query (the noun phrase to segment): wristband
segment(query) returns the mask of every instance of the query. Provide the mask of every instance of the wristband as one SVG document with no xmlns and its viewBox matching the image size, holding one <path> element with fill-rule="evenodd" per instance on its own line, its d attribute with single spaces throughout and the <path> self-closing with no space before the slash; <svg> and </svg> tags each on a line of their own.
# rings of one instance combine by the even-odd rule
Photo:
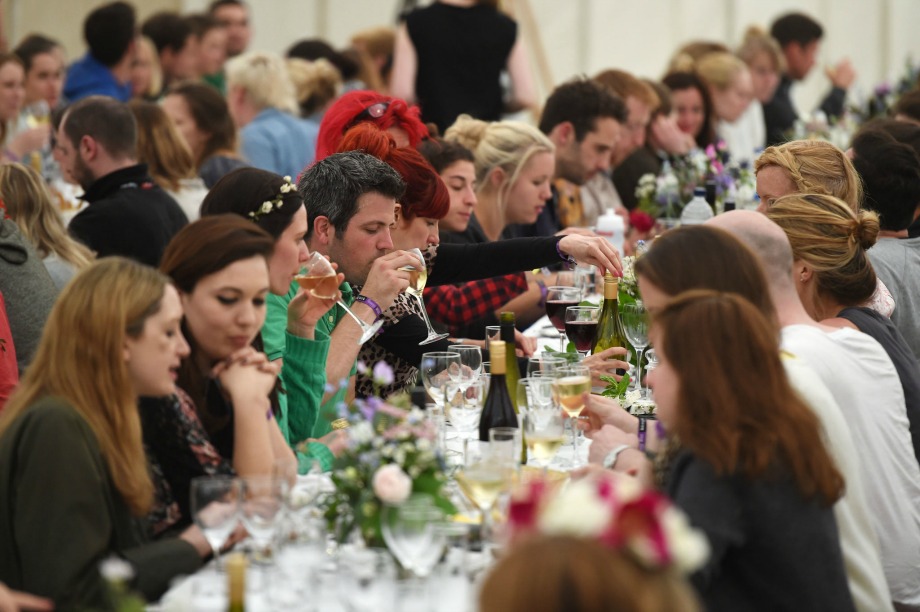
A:
<svg viewBox="0 0 920 612">
<path fill-rule="evenodd" d="M 561 259 L 570 264 L 575 264 L 577 263 L 574 257 L 566 254 L 562 251 L 560 246 L 561 242 L 561 239 L 555 243 L 555 247 L 558 254 Z"/>
<path fill-rule="evenodd" d="M 267 421 L 271 421 L 274 415 L 273 416 L 273 412 L 271 408 L 270 407 L 267 411 L 266 416 Z"/>
<path fill-rule="evenodd" d="M 604 459 L 602 464 L 605 469 L 613 469 L 620 454 L 624 451 L 630 448 L 630 446 L 626 444 L 622 444 L 617 446 L 607 454 L 607 455 Z"/>
<path fill-rule="evenodd" d="M 646 415 L 639 415 L 638 430 L 637 434 L 638 442 L 638 450 L 645 452 L 646 448 L 647 434 L 647 421 L 656 419 L 657 418 L 653 415 L 644 414 Z"/>
<path fill-rule="evenodd" d="M 547 287 L 545 283 L 542 279 L 535 280 L 541 292 L 540 298 L 537 305 L 541 308 L 545 307 L 548 291 Z"/>
<path fill-rule="evenodd" d="M 375 315 L 375 322 L 383 317 L 383 313 L 381 308 L 377 302 L 370 298 L 366 296 L 359 294 L 354 299 L 355 302 L 360 302 L 371 308 Z"/>
</svg>

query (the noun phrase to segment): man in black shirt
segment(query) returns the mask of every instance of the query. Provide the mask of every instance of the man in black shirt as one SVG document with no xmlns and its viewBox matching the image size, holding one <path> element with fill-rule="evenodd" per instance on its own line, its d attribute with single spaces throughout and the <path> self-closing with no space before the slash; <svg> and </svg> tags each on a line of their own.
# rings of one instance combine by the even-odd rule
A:
<svg viewBox="0 0 920 612">
<path fill-rule="evenodd" d="M 136 152 L 137 130 L 135 120 L 127 105 L 108 97 L 93 96 L 79 101 L 66 111 L 60 125 L 56 146 L 62 170 L 84 189 L 83 199 L 90 204 L 70 222 L 69 231 L 99 256 L 120 255 L 156 267 L 168 242 L 189 221 L 175 200 L 152 181 L 145 164 L 137 164 Z"/>
<path fill-rule="evenodd" d="M 763 106 L 768 146 L 785 142 L 799 115 L 793 104 L 790 91 L 793 82 L 803 80 L 815 65 L 815 60 L 823 33 L 823 28 L 815 21 L 802 13 L 791 13 L 778 18 L 771 27 L 771 34 L 777 41 L 782 49 L 787 66 L 772 100 Z M 855 78 L 855 72 L 848 59 L 844 59 L 838 63 L 836 67 L 827 69 L 826 73 L 832 84 L 832 88 L 819 107 L 829 118 L 840 116 L 844 109 L 846 90 L 852 83 Z"/>
</svg>

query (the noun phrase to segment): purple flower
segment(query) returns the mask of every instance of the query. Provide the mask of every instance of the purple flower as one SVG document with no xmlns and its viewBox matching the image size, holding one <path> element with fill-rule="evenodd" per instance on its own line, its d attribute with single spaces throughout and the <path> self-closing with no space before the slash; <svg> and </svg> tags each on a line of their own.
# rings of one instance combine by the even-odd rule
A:
<svg viewBox="0 0 920 612">
<path fill-rule="evenodd" d="M 379 361 L 374 365 L 372 373 L 372 378 L 375 384 L 382 386 L 386 386 L 390 385 L 394 382 L 395 378 L 393 370 L 385 361 Z"/>
</svg>

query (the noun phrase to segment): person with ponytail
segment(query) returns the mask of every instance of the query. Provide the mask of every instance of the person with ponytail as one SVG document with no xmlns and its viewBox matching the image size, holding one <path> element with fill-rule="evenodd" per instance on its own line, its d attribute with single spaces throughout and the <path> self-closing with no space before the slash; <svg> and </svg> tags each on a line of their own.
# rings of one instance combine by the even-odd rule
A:
<svg viewBox="0 0 920 612">
<path fill-rule="evenodd" d="M 886 351 L 898 373 L 903 391 L 915 457 L 920 461 L 920 364 L 901 333 L 889 318 L 864 305 L 876 290 L 877 278 L 866 251 L 875 244 L 880 230 L 878 213 L 866 210 L 855 212 L 840 200 L 831 196 L 811 194 L 787 196 L 777 199 L 766 215 L 783 229 L 790 241 L 795 259 L 793 274 L 798 292 L 807 311 L 816 320 L 835 327 L 856 329 L 874 338 Z M 864 367 L 891 367 L 887 364 L 874 364 L 866 359 Z"/>
</svg>

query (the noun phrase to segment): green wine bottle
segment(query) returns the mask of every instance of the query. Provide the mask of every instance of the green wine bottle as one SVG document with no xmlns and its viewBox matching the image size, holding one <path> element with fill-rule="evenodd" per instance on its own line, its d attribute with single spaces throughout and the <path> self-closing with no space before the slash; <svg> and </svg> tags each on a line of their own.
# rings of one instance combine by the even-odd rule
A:
<svg viewBox="0 0 920 612">
<path fill-rule="evenodd" d="M 506 343 L 500 340 L 490 342 L 491 378 L 488 394 L 484 403 L 479 425 L 479 440 L 485 442 L 489 442 L 489 429 L 496 427 L 518 427 L 517 415 L 505 382 L 505 357 Z"/>
<path fill-rule="evenodd" d="M 618 311 L 618 279 L 608 272 L 604 276 L 604 299 L 601 313 L 599 317 L 596 336 L 592 350 L 592 355 L 612 347 L 623 347 L 630 350 Z M 618 374 L 622 375 L 624 371 L 618 370 Z"/>
<path fill-rule="evenodd" d="M 515 314 L 511 312 L 500 312 L 500 336 L 505 345 L 506 352 L 505 357 L 505 381 L 516 414 L 520 413 L 518 401 L 518 382 L 521 376 L 519 365 L 515 349 Z M 527 457 L 526 442 L 522 434 L 521 465 L 527 464 Z"/>
</svg>

